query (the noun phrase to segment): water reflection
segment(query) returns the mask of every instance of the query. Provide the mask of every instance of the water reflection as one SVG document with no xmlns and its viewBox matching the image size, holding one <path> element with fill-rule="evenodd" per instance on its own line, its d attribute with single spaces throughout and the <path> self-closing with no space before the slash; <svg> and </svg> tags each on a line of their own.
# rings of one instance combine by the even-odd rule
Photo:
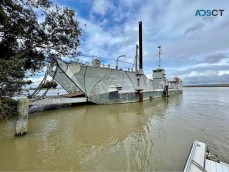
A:
<svg viewBox="0 0 229 172">
<path fill-rule="evenodd" d="M 121 170 L 125 169 L 133 171 L 136 170 L 157 170 L 157 162 L 156 157 L 159 157 L 158 149 L 163 150 L 163 147 L 166 131 L 160 126 L 162 121 L 165 117 L 165 113 L 168 105 L 168 99 L 155 99 L 151 101 L 145 101 L 143 104 L 139 103 L 102 106 L 87 107 L 87 111 L 85 114 L 85 121 L 87 121 L 88 125 L 83 125 L 82 131 L 88 131 L 93 135 L 86 139 L 87 144 L 90 148 L 86 147 L 81 153 L 81 163 L 84 170 L 89 170 L 96 166 L 101 170 Z M 154 141 L 155 143 L 158 136 L 160 139 L 160 147 L 154 147 Z M 88 136 L 88 133 L 81 132 L 81 140 L 84 136 Z M 93 146 L 89 144 L 93 142 Z"/>
<path fill-rule="evenodd" d="M 14 131 L 14 121 L 0 122 L 0 170 L 47 171 L 52 170 L 69 171 L 127 171 L 182 171 L 186 158 L 193 140 L 198 139 L 208 143 L 213 140 L 211 145 L 215 146 L 223 159 L 227 163 L 228 138 L 223 132 L 229 132 L 226 126 L 228 122 L 226 106 L 226 102 L 216 105 L 226 107 L 219 110 L 221 115 L 214 116 L 214 110 L 205 108 L 205 105 L 198 109 L 198 105 L 206 103 L 201 101 L 196 104 L 196 99 L 201 99 L 199 91 L 195 96 L 195 92 L 186 92 L 182 95 L 175 95 L 168 98 L 156 99 L 142 103 L 119 104 L 113 105 L 85 105 L 36 113 L 29 117 L 29 133 L 24 137 L 15 139 L 13 135 Z M 218 144 L 214 141 L 215 133 L 217 133 Z M 225 120 L 221 123 L 215 124 L 221 118 Z M 215 95 L 216 100 L 224 101 L 222 97 L 218 99 Z M 202 114 L 203 109 L 208 114 L 206 119 L 206 114 Z M 206 130 L 200 130 L 204 126 Z M 207 100 L 212 101 L 211 97 Z"/>
<path fill-rule="evenodd" d="M 146 101 L 143 103 L 119 104 L 115 105 L 87 105 L 70 108 L 49 111 L 36 113 L 31 116 L 29 122 L 29 134 L 25 137 L 11 141 L 5 152 L 6 155 L 7 151 L 16 153 L 16 157 L 23 155 L 24 158 L 14 159 L 16 169 L 27 170 L 53 170 L 54 167 L 60 167 L 59 170 L 91 170 L 95 168 L 99 170 L 117 170 L 121 169 L 138 170 L 143 170 L 145 169 L 152 170 L 157 160 L 153 156 L 157 151 L 153 149 L 155 141 L 153 137 L 158 135 L 163 135 L 163 128 L 157 128 L 164 117 L 168 104 L 168 99 L 154 99 L 151 101 Z M 5 162 L 2 168 L 6 170 L 10 170 L 15 169 Z M 113 161 L 119 163 L 119 166 L 115 165 Z M 159 136 L 162 138 L 166 136 Z"/>
</svg>

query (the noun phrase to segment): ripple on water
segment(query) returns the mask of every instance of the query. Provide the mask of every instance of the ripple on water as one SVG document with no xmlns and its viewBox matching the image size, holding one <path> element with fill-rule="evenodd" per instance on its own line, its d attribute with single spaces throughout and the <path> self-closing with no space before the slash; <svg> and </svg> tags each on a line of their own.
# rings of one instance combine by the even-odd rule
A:
<svg viewBox="0 0 229 172">
<path fill-rule="evenodd" d="M 29 117 L 29 132 L 25 137 L 19 138 L 14 138 L 15 120 L 9 120 L 0 122 L 0 143 L 1 147 L 0 160 L 0 166 L 3 171 L 13 171 L 17 170 L 28 171 L 48 171 L 52 170 L 65 171 L 69 170 L 74 171 L 134 171 L 181 171 L 183 167 L 192 143 L 196 139 L 207 143 L 211 151 L 217 154 L 220 159 L 228 163 L 229 144 L 229 118 L 228 113 L 229 109 L 227 101 L 229 94 L 229 89 L 211 88 L 212 89 L 192 88 L 184 88 L 184 95 L 177 95 L 161 99 L 156 99 L 142 103 L 137 103 L 110 105 L 86 105 L 69 108 L 41 112 Z"/>
</svg>

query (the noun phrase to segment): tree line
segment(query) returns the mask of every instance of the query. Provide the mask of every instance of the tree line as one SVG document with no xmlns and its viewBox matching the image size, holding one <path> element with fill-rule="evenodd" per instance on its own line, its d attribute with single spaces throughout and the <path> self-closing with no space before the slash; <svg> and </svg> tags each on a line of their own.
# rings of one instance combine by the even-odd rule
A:
<svg viewBox="0 0 229 172">
<path fill-rule="evenodd" d="M 54 88 L 54 89 L 59 85 L 54 81 L 47 81 L 41 85 L 41 88 Z"/>
</svg>

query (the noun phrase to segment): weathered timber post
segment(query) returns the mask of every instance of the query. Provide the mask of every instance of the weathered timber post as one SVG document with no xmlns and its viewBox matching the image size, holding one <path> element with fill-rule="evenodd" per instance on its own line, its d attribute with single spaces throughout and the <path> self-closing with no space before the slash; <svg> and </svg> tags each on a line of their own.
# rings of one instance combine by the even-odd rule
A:
<svg viewBox="0 0 229 172">
<path fill-rule="evenodd" d="M 29 100 L 25 98 L 26 99 L 19 99 L 17 106 L 17 110 L 18 114 L 16 123 L 16 127 L 15 136 L 21 136 L 26 134 L 27 132 L 28 122 L 28 118 L 29 104 Z"/>
<path fill-rule="evenodd" d="M 166 93 L 166 97 L 169 97 L 168 86 L 167 84 L 165 87 Z"/>
<path fill-rule="evenodd" d="M 164 97 L 169 97 L 168 89 L 168 85 L 167 84 L 164 88 L 163 98 Z"/>
</svg>

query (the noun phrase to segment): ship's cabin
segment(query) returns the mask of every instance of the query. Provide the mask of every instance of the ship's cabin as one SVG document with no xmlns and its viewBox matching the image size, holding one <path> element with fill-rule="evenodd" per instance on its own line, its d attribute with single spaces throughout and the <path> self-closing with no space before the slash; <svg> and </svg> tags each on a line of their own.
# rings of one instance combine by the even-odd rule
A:
<svg viewBox="0 0 229 172">
<path fill-rule="evenodd" d="M 166 74 L 165 75 L 165 70 L 163 69 L 156 69 L 154 70 L 153 71 L 153 79 L 160 80 L 162 80 Z"/>
</svg>

